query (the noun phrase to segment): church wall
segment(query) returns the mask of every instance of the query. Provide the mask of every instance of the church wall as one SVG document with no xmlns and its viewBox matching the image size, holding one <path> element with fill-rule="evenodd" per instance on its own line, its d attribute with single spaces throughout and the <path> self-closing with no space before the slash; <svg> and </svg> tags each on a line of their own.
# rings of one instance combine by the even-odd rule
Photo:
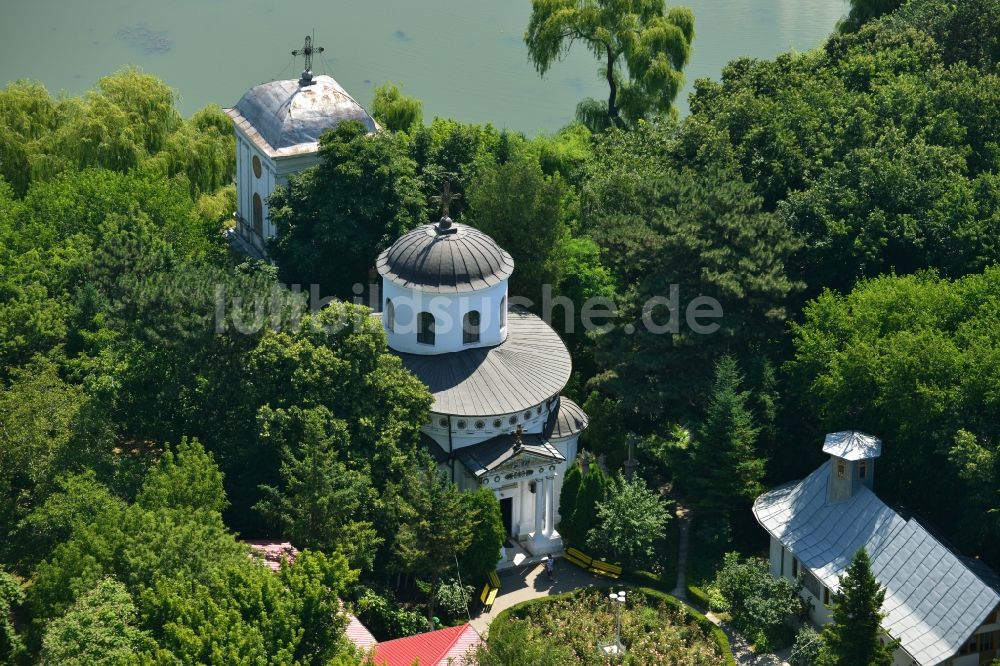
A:
<svg viewBox="0 0 1000 666">
<path fill-rule="evenodd" d="M 506 313 L 501 317 L 500 307 L 507 294 L 507 281 L 502 282 L 486 289 L 458 294 L 440 294 L 407 289 L 389 280 L 383 280 L 383 324 L 387 326 L 387 299 L 392 301 L 395 314 L 393 331 L 387 330 L 389 346 L 396 351 L 426 355 L 453 352 L 472 348 L 493 346 L 503 341 L 507 334 Z M 427 311 L 435 316 L 435 342 L 433 346 L 417 342 L 417 313 Z M 463 316 L 473 310 L 480 312 L 480 342 L 467 344 L 463 343 Z"/>
<path fill-rule="evenodd" d="M 542 433 L 558 396 L 553 396 L 544 402 L 516 413 L 480 417 L 458 416 L 449 416 L 445 414 L 432 412 L 429 417 L 429 422 L 423 426 L 422 430 L 440 444 L 443 450 L 447 452 L 449 448 L 448 432 L 451 427 L 451 444 L 455 450 L 483 442 L 495 436 L 512 433 L 519 425 L 528 433 Z"/>
</svg>

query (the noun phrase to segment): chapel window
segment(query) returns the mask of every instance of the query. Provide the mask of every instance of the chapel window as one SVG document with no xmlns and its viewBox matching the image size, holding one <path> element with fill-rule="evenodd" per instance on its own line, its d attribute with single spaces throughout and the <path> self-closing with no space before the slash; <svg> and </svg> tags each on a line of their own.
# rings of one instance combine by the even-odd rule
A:
<svg viewBox="0 0 1000 666">
<path fill-rule="evenodd" d="M 258 156 L 254 155 L 252 159 L 252 164 L 253 172 L 256 178 L 260 178 L 262 174 L 262 169 L 261 162 Z"/>
<path fill-rule="evenodd" d="M 418 320 L 417 342 L 421 344 L 435 345 L 435 323 L 434 316 L 428 312 L 420 312 Z"/>
<path fill-rule="evenodd" d="M 862 461 L 858 463 L 858 475 L 859 479 L 866 479 L 867 475 L 867 461 Z"/>
<path fill-rule="evenodd" d="M 394 333 L 395 319 L 395 307 L 391 299 L 387 298 L 385 302 L 386 318 L 386 328 L 389 333 Z"/>
<path fill-rule="evenodd" d="M 846 478 L 846 463 L 841 460 L 837 460 L 837 478 L 842 479 Z"/>
<path fill-rule="evenodd" d="M 480 339 L 480 313 L 474 310 L 465 314 L 463 320 L 463 344 L 479 343 Z"/>
</svg>

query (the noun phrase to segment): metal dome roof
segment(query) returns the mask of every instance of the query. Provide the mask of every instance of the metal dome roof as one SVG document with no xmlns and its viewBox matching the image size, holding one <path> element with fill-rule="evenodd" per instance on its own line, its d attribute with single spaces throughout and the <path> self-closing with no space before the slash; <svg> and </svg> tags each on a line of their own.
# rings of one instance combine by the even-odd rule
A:
<svg viewBox="0 0 1000 666">
<path fill-rule="evenodd" d="M 513 258 L 489 236 L 473 227 L 455 223 L 446 218 L 437 224 L 421 226 L 403 235 L 377 258 L 376 266 L 381 276 L 403 287 L 441 293 L 458 293 L 484 289 L 495 285 L 510 277 L 514 268 Z"/>
<path fill-rule="evenodd" d="M 377 122 L 331 77 L 326 75 L 316 75 L 307 86 L 299 80 L 283 80 L 267 82 L 254 87 L 244 94 L 234 108 L 228 109 L 227 113 L 242 130 L 266 153 L 272 157 L 280 157 L 316 151 L 321 133 L 351 119 L 361 121 L 371 133 L 378 130 Z"/>
</svg>

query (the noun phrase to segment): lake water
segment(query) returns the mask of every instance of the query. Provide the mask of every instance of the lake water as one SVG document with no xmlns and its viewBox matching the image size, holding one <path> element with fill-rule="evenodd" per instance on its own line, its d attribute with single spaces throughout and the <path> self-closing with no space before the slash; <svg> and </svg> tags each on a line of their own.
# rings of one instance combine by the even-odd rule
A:
<svg viewBox="0 0 1000 666">
<path fill-rule="evenodd" d="M 92 86 L 97 78 L 130 63 L 161 77 L 180 92 L 180 109 L 187 115 L 210 102 L 231 106 L 252 85 L 275 78 L 297 78 L 303 62 L 293 62 L 290 54 L 312 30 L 326 52 L 315 60 L 314 71 L 331 74 L 364 105 L 370 103 L 374 85 L 389 80 L 401 83 L 405 92 L 423 100 L 426 119 L 439 115 L 470 122 L 488 122 L 530 133 L 554 130 L 571 120 L 576 103 L 585 96 L 606 96 L 594 57 L 579 44 L 541 80 L 528 62 L 522 36 L 531 8 L 527 0 L 0 0 L 0 82 L 24 77 L 41 81 L 51 90 L 78 93 Z M 809 50 L 820 44 L 846 10 L 846 0 L 695 0 L 686 3 L 695 13 L 696 40 L 686 75 L 685 99 L 695 78 L 718 77 L 724 63 L 738 56 L 771 57 L 785 50 Z M 682 112 L 687 102 L 677 99 Z"/>
</svg>

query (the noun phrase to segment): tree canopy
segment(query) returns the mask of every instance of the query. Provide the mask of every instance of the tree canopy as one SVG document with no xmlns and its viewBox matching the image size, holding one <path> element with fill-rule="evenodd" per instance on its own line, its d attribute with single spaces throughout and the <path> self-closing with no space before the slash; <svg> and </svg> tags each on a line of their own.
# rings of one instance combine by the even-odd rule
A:
<svg viewBox="0 0 1000 666">
<path fill-rule="evenodd" d="M 632 125 L 651 116 L 668 114 L 683 81 L 681 71 L 687 63 L 694 34 L 694 16 L 688 8 L 676 7 L 667 11 L 664 0 L 533 0 L 531 17 L 524 36 L 530 59 L 540 74 L 544 75 L 556 60 L 564 56 L 576 41 L 582 43 L 602 62 L 600 71 L 610 88 L 607 101 L 585 100 L 577 107 L 577 118 L 593 130 Z"/>
</svg>

